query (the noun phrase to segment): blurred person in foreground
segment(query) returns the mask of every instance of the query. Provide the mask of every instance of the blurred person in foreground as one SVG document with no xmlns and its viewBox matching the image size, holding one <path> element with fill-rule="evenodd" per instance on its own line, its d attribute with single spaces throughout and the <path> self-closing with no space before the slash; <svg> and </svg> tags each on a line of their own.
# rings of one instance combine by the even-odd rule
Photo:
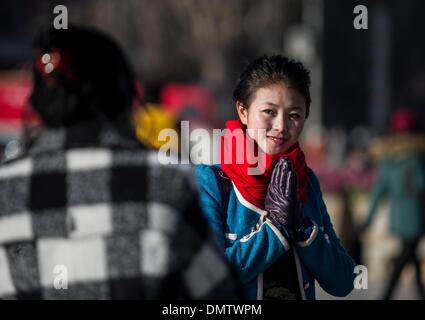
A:
<svg viewBox="0 0 425 320">
<path fill-rule="evenodd" d="M 425 231 L 425 165 L 424 161 L 425 149 L 425 136 L 417 132 L 417 127 L 414 113 L 410 109 L 403 108 L 395 111 L 391 118 L 391 134 L 378 139 L 372 143 L 369 150 L 371 157 L 378 166 L 378 175 L 372 191 L 367 218 L 361 226 L 359 231 L 364 232 L 371 224 L 376 214 L 380 202 L 386 195 L 389 199 L 390 211 L 389 225 L 391 234 L 395 235 L 401 242 L 401 252 L 395 260 L 391 276 L 382 298 L 387 301 L 391 296 L 404 267 L 412 261 L 416 272 L 416 286 L 421 299 L 425 299 L 425 294 L 421 278 L 421 264 L 416 253 L 419 242 Z"/>
<path fill-rule="evenodd" d="M 33 68 L 34 85 L 29 103 L 41 119 L 43 127 L 28 143 L 27 153 L 0 166 L 0 298 L 37 299 L 140 299 L 179 298 L 195 299 L 236 298 L 236 290 L 231 271 L 211 237 L 207 223 L 200 212 L 196 191 L 189 168 L 181 166 L 161 165 L 157 154 L 138 143 L 131 119 L 135 95 L 133 72 L 120 48 L 108 37 L 95 31 L 72 27 L 66 30 L 50 30 L 40 35 L 36 41 L 38 53 Z"/>
<path fill-rule="evenodd" d="M 226 121 L 226 131 L 222 139 L 220 164 L 210 166 L 198 165 L 196 171 L 201 191 L 201 203 L 207 217 L 228 260 L 238 271 L 245 297 L 249 299 L 296 300 L 315 299 L 316 280 L 327 293 L 337 296 L 347 296 L 353 289 L 355 263 L 343 248 L 333 226 L 321 193 L 320 184 L 315 174 L 307 165 L 298 140 L 308 115 L 311 100 L 309 91 L 310 81 L 309 71 L 299 62 L 279 55 L 260 57 L 251 62 L 241 74 L 233 94 L 239 119 Z M 257 167 L 258 171 L 251 170 Z"/>
</svg>

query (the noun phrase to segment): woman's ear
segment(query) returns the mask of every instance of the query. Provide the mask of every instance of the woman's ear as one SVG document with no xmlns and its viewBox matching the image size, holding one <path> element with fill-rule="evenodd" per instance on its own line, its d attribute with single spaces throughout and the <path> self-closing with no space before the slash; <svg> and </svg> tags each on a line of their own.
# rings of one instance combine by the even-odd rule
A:
<svg viewBox="0 0 425 320">
<path fill-rule="evenodd" d="M 238 115 L 241 121 L 244 125 L 247 125 L 247 121 L 248 111 L 240 101 L 237 101 L 236 103 L 236 107 Z"/>
</svg>

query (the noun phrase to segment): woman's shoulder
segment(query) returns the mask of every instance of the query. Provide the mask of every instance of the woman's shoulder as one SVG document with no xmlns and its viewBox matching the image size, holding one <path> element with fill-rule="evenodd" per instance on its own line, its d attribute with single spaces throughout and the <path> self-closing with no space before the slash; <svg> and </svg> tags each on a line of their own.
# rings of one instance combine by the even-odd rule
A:
<svg viewBox="0 0 425 320">
<path fill-rule="evenodd" d="M 309 185 L 315 190 L 313 191 L 320 192 L 320 183 L 318 178 L 314 171 L 310 168 L 308 168 Z"/>
<path fill-rule="evenodd" d="M 320 202 L 323 201 L 323 197 L 322 190 L 319 178 L 318 177 L 314 171 L 310 168 L 308 169 L 309 173 L 308 192 L 308 193 L 311 197 L 313 200 L 313 198 Z"/>
<path fill-rule="evenodd" d="M 230 180 L 226 177 L 224 173 L 221 169 L 219 165 L 210 165 L 200 164 L 195 166 L 195 176 L 199 189 L 201 196 L 213 197 L 220 203 L 229 189 L 230 191 L 229 184 Z"/>
<path fill-rule="evenodd" d="M 201 186 L 203 187 L 218 188 L 222 182 L 223 179 L 219 176 L 225 175 L 218 164 L 211 165 L 199 164 L 197 166 L 196 164 L 194 170 L 196 179 Z"/>
<path fill-rule="evenodd" d="M 218 170 L 220 170 L 220 169 L 219 165 L 213 165 L 199 164 L 194 166 L 194 170 L 195 174 L 198 179 L 210 179 L 216 176 Z"/>
</svg>

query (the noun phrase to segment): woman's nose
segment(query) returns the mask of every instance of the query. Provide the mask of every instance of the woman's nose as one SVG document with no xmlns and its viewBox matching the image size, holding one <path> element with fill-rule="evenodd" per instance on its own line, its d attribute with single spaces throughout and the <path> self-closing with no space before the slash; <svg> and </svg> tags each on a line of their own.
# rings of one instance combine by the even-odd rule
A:
<svg viewBox="0 0 425 320">
<path fill-rule="evenodd" d="M 275 118 L 273 124 L 272 129 L 280 133 L 283 133 L 286 127 L 285 121 L 284 117 L 280 116 L 279 116 Z"/>
</svg>

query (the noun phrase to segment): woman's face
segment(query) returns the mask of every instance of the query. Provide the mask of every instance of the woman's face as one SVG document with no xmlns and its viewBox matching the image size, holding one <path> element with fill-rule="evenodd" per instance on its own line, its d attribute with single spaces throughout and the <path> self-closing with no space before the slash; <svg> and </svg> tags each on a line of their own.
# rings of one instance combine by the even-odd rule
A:
<svg viewBox="0 0 425 320">
<path fill-rule="evenodd" d="M 239 102 L 235 103 L 241 122 L 247 126 L 249 136 L 254 139 L 262 150 L 269 154 L 275 154 L 285 152 L 296 143 L 302 131 L 306 117 L 306 102 L 304 97 L 297 91 L 288 87 L 284 83 L 280 84 L 273 84 L 263 88 L 258 89 L 254 94 L 251 104 L 246 108 Z"/>
</svg>

